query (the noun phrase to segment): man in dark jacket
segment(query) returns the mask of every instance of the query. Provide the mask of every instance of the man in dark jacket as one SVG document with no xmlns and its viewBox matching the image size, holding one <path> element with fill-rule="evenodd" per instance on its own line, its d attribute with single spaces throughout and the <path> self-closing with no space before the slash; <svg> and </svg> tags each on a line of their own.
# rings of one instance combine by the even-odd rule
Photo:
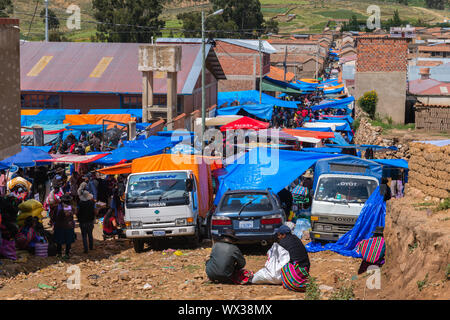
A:
<svg viewBox="0 0 450 320">
<path fill-rule="evenodd" d="M 252 275 L 248 276 L 248 271 L 243 270 L 246 264 L 246 261 L 241 251 L 232 241 L 236 240 L 233 230 L 226 230 L 219 242 L 216 242 L 213 247 L 209 259 L 206 263 L 206 273 L 211 281 L 217 281 L 221 283 L 234 283 L 243 284 L 248 283 Z"/>
<path fill-rule="evenodd" d="M 93 251 L 93 232 L 95 217 L 95 203 L 92 194 L 85 190 L 84 189 L 79 196 L 80 201 L 78 203 L 78 211 L 77 216 L 82 236 L 84 249 L 84 253 L 88 253 L 88 248 Z"/>
</svg>

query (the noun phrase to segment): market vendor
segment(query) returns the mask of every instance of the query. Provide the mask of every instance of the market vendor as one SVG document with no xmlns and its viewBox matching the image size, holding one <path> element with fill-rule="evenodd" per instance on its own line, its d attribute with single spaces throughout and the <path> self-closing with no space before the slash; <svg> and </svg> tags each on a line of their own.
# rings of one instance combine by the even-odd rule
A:
<svg viewBox="0 0 450 320">
<path fill-rule="evenodd" d="M 206 262 L 206 273 L 209 279 L 214 282 L 233 284 L 245 284 L 250 283 L 254 273 L 244 269 L 246 261 L 241 251 L 234 243 L 236 238 L 233 230 L 226 229 L 219 241 L 214 244 L 209 258 Z"/>
<path fill-rule="evenodd" d="M 308 283 L 310 264 L 309 258 L 305 247 L 299 238 L 292 234 L 291 230 L 287 225 L 283 225 L 275 230 L 279 241 L 279 245 L 288 251 L 290 256 L 290 261 L 282 267 L 282 283 L 284 288 L 290 290 L 304 292 Z"/>
<path fill-rule="evenodd" d="M 15 240 L 17 248 L 21 250 L 27 250 L 32 253 L 34 253 L 35 244 L 44 239 L 37 233 L 36 228 L 38 220 L 32 216 L 28 216 L 25 221 L 24 226 L 20 228 L 16 236 Z"/>
</svg>

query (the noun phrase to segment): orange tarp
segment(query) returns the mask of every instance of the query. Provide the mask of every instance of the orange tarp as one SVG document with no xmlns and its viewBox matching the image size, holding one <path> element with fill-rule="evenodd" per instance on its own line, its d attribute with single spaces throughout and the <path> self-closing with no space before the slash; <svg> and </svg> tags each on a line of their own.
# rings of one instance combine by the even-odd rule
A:
<svg viewBox="0 0 450 320">
<path fill-rule="evenodd" d="M 43 110 L 41 109 L 22 109 L 21 111 L 21 115 L 37 115 Z"/>
<path fill-rule="evenodd" d="M 65 119 L 62 123 L 69 123 L 72 125 L 98 124 L 103 124 L 103 120 L 110 120 L 125 123 L 132 121 L 136 119 L 129 114 L 78 114 L 76 115 L 66 115 Z M 108 127 L 112 127 L 116 124 L 105 122 L 107 123 Z"/>
<path fill-rule="evenodd" d="M 159 155 L 145 157 L 133 160 L 131 168 L 132 173 L 137 173 L 161 171 L 184 170 L 189 170 L 193 172 L 198 190 L 199 214 L 201 217 L 205 217 L 211 208 L 213 203 L 213 194 L 211 172 L 211 168 L 209 164 L 200 157 L 192 155 L 168 154 L 161 154 Z"/>
<path fill-rule="evenodd" d="M 344 88 L 344 84 L 339 84 L 341 85 L 329 87 L 324 87 L 324 90 L 336 90 L 334 89 Z"/>
<path fill-rule="evenodd" d="M 300 79 L 300 81 L 310 83 L 318 83 L 319 81 L 318 79 L 314 79 L 302 78 L 304 79 Z"/>
<path fill-rule="evenodd" d="M 131 172 L 131 163 L 124 163 L 126 164 L 121 164 L 108 167 L 97 170 L 99 172 L 106 175 L 126 174 L 130 174 Z"/>
<path fill-rule="evenodd" d="M 304 137 L 310 137 L 320 139 L 326 139 L 333 138 L 335 137 L 333 132 L 329 132 L 313 131 L 305 130 L 287 129 L 283 129 L 283 131 L 293 136 Z"/>
<path fill-rule="evenodd" d="M 267 76 L 273 79 L 280 81 L 286 81 L 290 82 L 294 79 L 295 75 L 294 73 L 290 72 L 286 72 L 286 79 L 284 79 L 284 71 L 283 69 L 272 66 L 270 66 L 270 72 Z"/>
</svg>

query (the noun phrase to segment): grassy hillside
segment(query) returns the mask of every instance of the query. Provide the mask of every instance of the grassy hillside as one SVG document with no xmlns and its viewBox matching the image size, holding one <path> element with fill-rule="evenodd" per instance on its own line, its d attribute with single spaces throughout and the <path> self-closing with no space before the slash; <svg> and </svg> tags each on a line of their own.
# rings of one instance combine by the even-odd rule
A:
<svg viewBox="0 0 450 320">
<path fill-rule="evenodd" d="M 443 22 L 444 19 L 450 19 L 449 10 L 431 10 L 425 8 L 425 0 L 409 0 L 410 6 L 400 5 L 388 0 L 305 0 L 260 0 L 262 7 L 262 11 L 266 19 L 273 18 L 279 21 L 280 33 L 320 32 L 330 19 L 349 19 L 354 14 L 361 20 L 367 19 L 368 15 L 366 11 L 369 5 L 378 5 L 381 10 L 381 19 L 386 20 L 392 17 L 394 10 L 399 9 L 400 17 L 404 20 L 414 21 L 420 18 L 430 23 Z M 60 19 L 61 29 L 66 37 L 72 41 L 89 41 L 91 36 L 95 34 L 96 26 L 93 22 L 91 0 L 50 0 L 50 7 Z M 15 16 L 21 19 L 22 39 L 39 40 L 44 40 L 44 26 L 43 19 L 38 16 L 44 6 L 43 0 L 38 0 L 39 5 L 33 23 L 31 23 L 37 0 L 13 0 L 15 11 Z M 196 2 L 181 0 L 168 0 L 161 18 L 166 21 L 166 27 L 173 28 L 181 28 L 181 23 L 176 18 L 177 13 L 195 10 L 201 10 L 202 7 L 209 8 L 208 4 L 200 5 Z M 64 11 L 73 2 L 81 8 L 81 30 L 67 30 L 66 21 L 70 16 Z M 295 18 L 289 21 L 286 13 L 295 14 Z M 168 36 L 170 31 L 164 31 L 163 35 Z M 174 32 L 175 37 L 180 33 Z"/>
</svg>

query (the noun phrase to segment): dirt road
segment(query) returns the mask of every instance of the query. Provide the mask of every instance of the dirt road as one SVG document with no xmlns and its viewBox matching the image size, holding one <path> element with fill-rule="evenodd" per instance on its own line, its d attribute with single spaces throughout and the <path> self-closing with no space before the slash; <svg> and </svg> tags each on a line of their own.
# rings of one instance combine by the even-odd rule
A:
<svg viewBox="0 0 450 320">
<path fill-rule="evenodd" d="M 211 243 L 206 239 L 198 249 L 190 248 L 181 241 L 169 241 L 158 250 L 146 249 L 144 253 L 136 254 L 129 240 L 100 240 L 100 228 L 96 225 L 95 236 L 95 250 L 86 255 L 82 253 L 81 237 L 78 232 L 78 240 L 74 245 L 72 257 L 67 261 L 59 260 L 55 257 L 41 258 L 19 252 L 19 261 L 1 260 L 0 271 L 0 299 L 157 299 L 188 299 L 265 300 L 270 299 L 293 300 L 304 299 L 306 294 L 287 291 L 280 285 L 249 285 L 245 286 L 214 284 L 209 282 L 205 273 L 204 264 L 211 250 Z M 350 283 L 356 274 L 360 260 L 344 257 L 331 252 L 310 254 L 311 266 L 311 275 L 317 278 L 318 285 L 326 285 L 321 287 L 321 299 L 328 299 L 332 292 L 345 282 Z M 256 271 L 265 265 L 266 249 L 243 248 L 249 270 Z M 68 289 L 67 279 L 74 274 L 73 265 L 80 269 L 81 289 Z M 177 248 L 184 254 L 178 256 L 173 253 Z M 39 288 L 40 283 L 54 288 Z"/>
</svg>

